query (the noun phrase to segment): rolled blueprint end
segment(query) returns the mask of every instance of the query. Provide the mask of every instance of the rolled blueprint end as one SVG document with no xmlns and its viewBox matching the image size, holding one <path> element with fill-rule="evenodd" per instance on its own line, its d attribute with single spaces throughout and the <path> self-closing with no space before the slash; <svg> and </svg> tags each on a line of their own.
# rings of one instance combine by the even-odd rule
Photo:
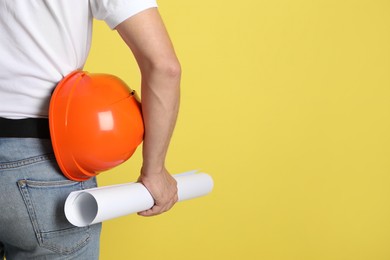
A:
<svg viewBox="0 0 390 260">
<path fill-rule="evenodd" d="M 199 197 L 207 194 L 212 191 L 214 185 L 212 177 L 210 175 L 203 173 L 196 174 L 189 174 L 177 175 L 173 177 L 177 180 L 178 196 L 179 201 L 187 200 Z"/>
<path fill-rule="evenodd" d="M 128 183 L 126 184 L 108 186 L 83 190 L 70 193 L 65 203 L 65 215 L 70 223 L 76 226 L 81 227 L 97 223 L 110 219 L 134 213 L 148 209 L 154 205 L 154 201 L 148 190 L 140 183 Z"/>
<path fill-rule="evenodd" d="M 153 206 L 154 200 L 146 188 L 140 183 L 129 183 L 119 185 L 109 186 L 73 192 L 69 195 L 65 203 L 65 214 L 69 222 L 76 226 L 81 227 L 97 223 L 114 218 L 138 212 L 149 209 Z M 196 174 L 190 171 L 190 173 L 178 174 L 173 176 L 177 182 L 179 201 L 191 199 L 205 195 L 211 192 L 213 188 L 213 181 L 210 175 L 203 173 Z"/>
<path fill-rule="evenodd" d="M 93 195 L 87 192 L 72 194 L 68 197 L 67 201 L 73 203 L 70 205 L 66 203 L 65 212 L 66 216 L 69 222 L 74 225 L 80 227 L 86 226 L 93 222 L 98 212 L 98 205 L 96 200 Z"/>
</svg>

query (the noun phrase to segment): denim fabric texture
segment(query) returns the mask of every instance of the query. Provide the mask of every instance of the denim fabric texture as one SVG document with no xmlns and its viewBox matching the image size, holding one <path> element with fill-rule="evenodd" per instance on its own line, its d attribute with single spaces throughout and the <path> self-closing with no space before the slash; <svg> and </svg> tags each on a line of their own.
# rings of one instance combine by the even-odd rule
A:
<svg viewBox="0 0 390 260">
<path fill-rule="evenodd" d="M 96 187 L 96 182 L 95 178 L 82 182 L 76 182 L 66 179 L 59 169 L 54 156 L 50 140 L 33 138 L 0 138 L 0 260 L 5 256 L 8 260 L 31 259 L 66 259 L 93 260 L 99 258 L 99 244 L 101 224 L 98 224 L 80 228 L 72 225 L 67 221 L 64 212 L 64 205 L 66 198 L 70 192 L 78 190 Z"/>
</svg>

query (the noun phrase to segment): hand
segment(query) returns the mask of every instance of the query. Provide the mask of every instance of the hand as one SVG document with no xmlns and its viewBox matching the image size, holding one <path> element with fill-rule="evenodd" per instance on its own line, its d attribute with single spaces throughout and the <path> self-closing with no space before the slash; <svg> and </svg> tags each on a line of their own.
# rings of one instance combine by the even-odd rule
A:
<svg viewBox="0 0 390 260">
<path fill-rule="evenodd" d="M 160 172 L 148 172 L 144 170 L 141 170 L 141 174 L 138 180 L 140 182 L 146 187 L 151 194 L 154 199 L 155 203 L 151 209 L 144 211 L 138 213 L 138 215 L 145 216 L 152 216 L 160 214 L 167 211 L 172 208 L 174 204 L 178 201 L 177 187 L 177 183 L 175 179 L 171 176 L 164 167 Z"/>
</svg>

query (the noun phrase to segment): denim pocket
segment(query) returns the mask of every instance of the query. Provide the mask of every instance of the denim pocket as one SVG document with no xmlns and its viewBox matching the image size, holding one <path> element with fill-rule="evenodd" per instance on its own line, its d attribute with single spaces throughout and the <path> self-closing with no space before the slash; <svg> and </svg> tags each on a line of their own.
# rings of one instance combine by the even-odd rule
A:
<svg viewBox="0 0 390 260">
<path fill-rule="evenodd" d="M 76 182 L 68 180 L 52 181 L 47 181 L 27 180 L 18 180 L 18 186 L 23 198 L 39 244 L 40 246 L 60 254 L 71 254 L 77 251 L 87 245 L 90 239 L 89 227 L 75 227 L 68 222 L 65 216 L 64 209 L 65 201 L 70 192 L 83 189 L 85 188 L 83 182 Z"/>
</svg>

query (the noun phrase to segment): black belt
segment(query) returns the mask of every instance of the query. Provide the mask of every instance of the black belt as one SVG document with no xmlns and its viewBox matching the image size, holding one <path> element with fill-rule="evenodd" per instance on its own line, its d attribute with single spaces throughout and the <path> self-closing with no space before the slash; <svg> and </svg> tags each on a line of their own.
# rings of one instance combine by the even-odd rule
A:
<svg viewBox="0 0 390 260">
<path fill-rule="evenodd" d="M 0 137 L 8 137 L 31 138 L 35 138 L 50 139 L 49 123 L 47 118 L 37 118 L 15 119 L 0 118 Z"/>
</svg>

